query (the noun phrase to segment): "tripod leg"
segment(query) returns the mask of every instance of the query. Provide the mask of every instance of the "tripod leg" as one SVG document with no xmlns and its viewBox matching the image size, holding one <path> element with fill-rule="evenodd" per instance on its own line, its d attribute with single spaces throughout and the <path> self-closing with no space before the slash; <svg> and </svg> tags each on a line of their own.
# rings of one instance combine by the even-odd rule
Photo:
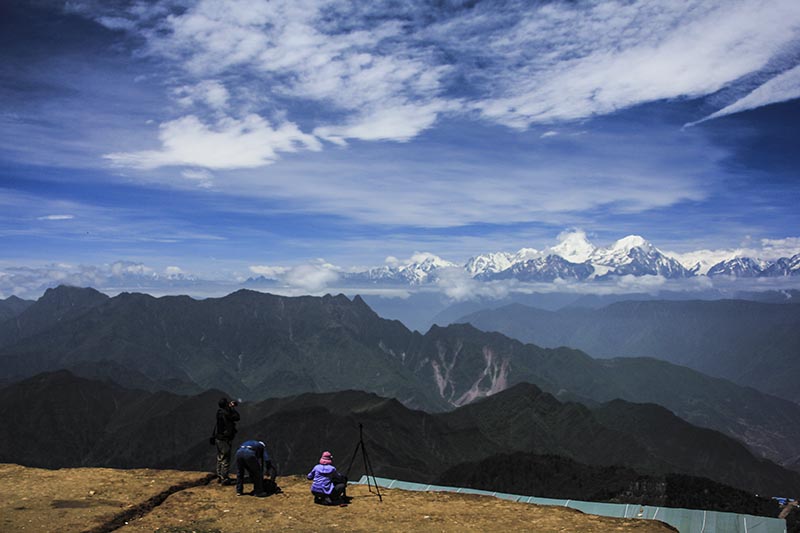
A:
<svg viewBox="0 0 800 533">
<path fill-rule="evenodd" d="M 345 471 L 345 476 L 349 479 L 351 469 L 353 465 L 355 459 L 360 448 L 364 449 L 363 448 L 363 425 L 359 423 L 359 442 L 355 448 L 348 467 L 346 473 Z"/>
<path fill-rule="evenodd" d="M 364 467 L 364 471 L 367 478 L 369 492 L 373 492 L 370 484 L 369 470 L 368 467 L 367 458 L 367 454 L 366 449 L 362 440 L 361 444 L 362 456 Z"/>
<path fill-rule="evenodd" d="M 362 454 L 364 459 L 365 471 L 367 478 L 369 487 L 369 479 L 371 475 L 375 484 L 376 491 L 380 502 L 382 502 L 382 496 L 380 492 L 377 480 L 374 474 L 374 472 L 365 447 L 362 441 Z"/>
<path fill-rule="evenodd" d="M 350 472 L 352 467 L 359 450 L 362 446 L 362 442 L 360 440 L 356 447 L 351 458 L 349 465 L 345 473 L 345 475 L 349 480 Z"/>
</svg>

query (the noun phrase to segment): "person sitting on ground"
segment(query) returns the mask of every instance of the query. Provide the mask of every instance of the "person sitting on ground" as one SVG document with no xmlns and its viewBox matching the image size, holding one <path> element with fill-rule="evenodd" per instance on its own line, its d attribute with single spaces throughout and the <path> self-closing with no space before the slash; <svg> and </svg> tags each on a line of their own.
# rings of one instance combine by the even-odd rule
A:
<svg viewBox="0 0 800 533">
<path fill-rule="evenodd" d="M 309 480 L 313 480 L 311 491 L 315 498 L 315 503 L 320 503 L 330 505 L 338 503 L 343 503 L 347 498 L 345 493 L 346 487 L 346 478 L 338 473 L 333 463 L 333 455 L 328 451 L 324 451 L 319 461 L 307 476 Z"/>
<path fill-rule="evenodd" d="M 245 473 L 246 471 L 254 485 L 253 494 L 257 497 L 262 497 L 267 496 L 264 486 L 263 479 L 265 466 L 271 467 L 271 461 L 264 442 L 255 440 L 250 440 L 243 442 L 236 453 L 237 476 L 236 485 L 236 492 L 237 496 L 243 495 L 243 488 Z"/>
</svg>

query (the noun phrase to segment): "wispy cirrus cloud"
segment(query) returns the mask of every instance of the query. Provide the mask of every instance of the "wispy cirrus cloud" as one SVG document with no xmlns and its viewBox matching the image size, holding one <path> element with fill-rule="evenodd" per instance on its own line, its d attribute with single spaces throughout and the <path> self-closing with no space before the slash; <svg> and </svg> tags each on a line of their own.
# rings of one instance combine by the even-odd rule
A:
<svg viewBox="0 0 800 533">
<path fill-rule="evenodd" d="M 120 165 L 152 168 L 172 164 L 200 165 L 209 168 L 236 168 L 273 163 L 276 153 L 296 146 L 314 150 L 320 147 L 315 135 L 341 145 L 347 139 L 406 141 L 432 125 L 440 113 L 454 108 L 457 104 L 437 98 L 441 76 L 450 67 L 431 63 L 428 50 L 404 43 L 405 26 L 398 20 L 388 20 L 372 25 L 356 18 L 354 28 L 346 21 L 329 17 L 329 9 L 346 7 L 344 3 L 322 1 L 228 2 L 223 9 L 216 1 L 202 1 L 181 12 L 159 17 L 136 5 L 111 18 L 106 14 L 94 18 L 111 29 L 126 29 L 146 40 L 140 53 L 179 65 L 185 76 L 192 81 L 173 89 L 173 95 L 180 105 L 202 104 L 221 112 L 235 99 L 245 109 L 264 101 L 281 115 L 291 109 L 291 102 L 314 101 L 326 104 L 325 116 L 339 115 L 344 119 L 316 126 L 313 134 L 302 133 L 294 122 L 281 119 L 280 135 L 266 134 L 264 125 L 252 127 L 257 135 L 229 134 L 244 121 L 269 122 L 267 118 L 251 111 L 244 119 L 233 111 L 209 126 L 196 124 L 196 116 L 188 115 L 161 124 L 161 150 L 110 154 L 106 157 Z M 211 132 L 226 134 L 214 136 L 214 142 L 222 142 L 222 150 L 241 140 L 256 140 L 236 155 L 250 150 L 254 154 L 237 159 L 207 151 L 203 159 L 176 147 L 185 136 L 209 138 Z M 233 95 L 222 80 L 232 74 L 247 87 Z M 107 8 L 86 5 L 82 11 L 91 16 L 99 9 L 103 14 Z M 164 2 L 159 5 L 169 11 L 170 3 Z M 129 22 L 121 25 L 120 17 Z"/>
<path fill-rule="evenodd" d="M 705 121 L 761 107 L 794 99 L 800 98 L 800 65 L 795 67 L 772 78 L 738 100 L 703 119 L 689 124 L 695 125 Z"/>
<path fill-rule="evenodd" d="M 353 147 L 349 150 L 323 154 L 321 161 L 298 158 L 281 162 L 279 171 L 269 175 L 253 170 L 226 176 L 225 185 L 227 193 L 261 195 L 281 200 L 286 209 L 329 214 L 368 224 L 440 228 L 481 223 L 519 223 L 538 221 L 564 226 L 579 224 L 587 212 L 605 210 L 620 214 L 638 213 L 670 206 L 680 202 L 701 201 L 709 195 L 709 189 L 705 177 L 715 171 L 715 166 L 724 153 L 710 145 L 695 132 L 672 130 L 657 136 L 631 139 L 615 133 L 602 133 L 573 137 L 566 135 L 549 138 L 551 152 L 535 145 L 509 162 L 498 156 L 495 146 L 514 141 L 509 137 L 495 135 L 494 145 L 475 144 L 458 151 L 441 147 L 417 149 L 410 159 L 403 146 Z"/>
<path fill-rule="evenodd" d="M 186 164 L 218 169 L 268 165 L 286 148 L 319 150 L 319 138 L 343 145 L 348 139 L 408 141 L 431 127 L 445 114 L 466 116 L 525 130 L 532 125 L 585 119 L 653 101 L 707 96 L 765 68 L 770 62 L 787 54 L 800 38 L 800 4 L 792 0 L 691 1 L 678 3 L 609 0 L 587 4 L 566 2 L 432 5 L 426 2 L 353 4 L 338 0 L 231 1 L 224 4 L 206 0 L 187 6 L 164 0 L 151 5 L 135 3 L 124 9 L 86 2 L 69 5 L 111 29 L 127 31 L 144 41 L 136 53 L 162 61 L 182 73 L 171 93 L 181 107 L 202 106 L 226 114 L 205 120 L 191 114 L 163 121 L 159 135 L 162 150 L 112 153 L 107 157 L 119 164 L 143 167 Z M 791 70 L 711 117 L 797 97 Z M 183 138 L 222 141 L 221 154 L 201 157 L 178 146 Z M 247 148 L 240 153 L 243 163 L 236 164 L 227 143 L 242 137 Z M 301 110 L 311 102 L 318 106 L 310 122 Z M 243 123 L 258 120 L 253 136 L 243 134 Z"/>
<path fill-rule="evenodd" d="M 476 106 L 485 117 L 513 127 L 525 128 L 534 123 L 574 120 L 608 113 L 643 103 L 666 99 L 701 97 L 713 93 L 745 76 L 763 68 L 799 37 L 800 5 L 791 1 L 770 2 L 758 0 L 731 2 L 693 2 L 671 3 L 647 1 L 625 2 L 609 1 L 584 4 L 548 3 L 520 14 L 519 20 L 509 27 L 502 26 L 488 38 L 488 49 L 483 35 L 470 37 L 470 17 L 447 26 L 478 54 L 489 56 L 489 70 L 478 83 L 496 90 L 497 95 L 477 101 Z"/>
<path fill-rule="evenodd" d="M 227 108 L 230 98 L 230 94 L 226 87 L 219 81 L 215 80 L 205 80 L 193 85 L 185 85 L 178 87 L 173 90 L 173 94 L 180 105 L 188 107 L 199 104 L 203 104 L 215 110 L 221 110 Z"/>
<path fill-rule="evenodd" d="M 65 220 L 71 220 L 75 218 L 75 215 L 62 214 L 60 215 L 49 215 L 41 216 L 37 217 L 37 220 L 50 220 L 54 221 Z"/>
</svg>

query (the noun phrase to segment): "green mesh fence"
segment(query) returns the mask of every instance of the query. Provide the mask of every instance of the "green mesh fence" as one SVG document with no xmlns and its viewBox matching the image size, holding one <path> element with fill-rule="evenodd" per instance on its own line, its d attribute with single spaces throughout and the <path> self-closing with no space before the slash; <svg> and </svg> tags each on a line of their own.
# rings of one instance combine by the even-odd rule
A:
<svg viewBox="0 0 800 533">
<path fill-rule="evenodd" d="M 635 518 L 660 521 L 675 527 L 681 533 L 786 533 L 786 522 L 782 519 L 712 511 L 647 506 L 631 504 L 617 504 L 533 497 L 474 489 L 423 484 L 383 478 L 370 478 L 371 483 L 377 482 L 382 488 L 416 491 L 438 491 L 491 496 L 507 500 L 542 505 L 568 507 L 589 514 L 621 518 Z M 356 484 L 368 484 L 367 477 L 363 476 Z"/>
</svg>

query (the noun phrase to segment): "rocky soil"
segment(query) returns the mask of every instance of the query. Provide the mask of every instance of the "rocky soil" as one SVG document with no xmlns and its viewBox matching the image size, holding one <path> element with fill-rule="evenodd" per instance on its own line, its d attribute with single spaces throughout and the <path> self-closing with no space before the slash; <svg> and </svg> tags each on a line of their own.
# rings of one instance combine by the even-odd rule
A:
<svg viewBox="0 0 800 533">
<path fill-rule="evenodd" d="M 0 466 L 0 531 L 73 531 L 98 533 L 107 531 L 177 533 L 219 533 L 253 531 L 337 531 L 382 532 L 433 531 L 451 532 L 474 531 L 514 531 L 603 533 L 610 532 L 665 533 L 676 531 L 661 522 L 591 516 L 571 509 L 539 506 L 505 501 L 490 497 L 442 493 L 410 492 L 399 490 L 382 490 L 383 502 L 365 486 L 350 486 L 347 493 L 353 498 L 347 507 L 327 507 L 313 504 L 308 481 L 299 477 L 280 477 L 277 482 L 283 492 L 263 498 L 249 496 L 237 497 L 233 488 L 208 483 L 207 473 L 158 470 L 121 470 L 90 468 L 43 470 L 6 464 Z"/>
</svg>

